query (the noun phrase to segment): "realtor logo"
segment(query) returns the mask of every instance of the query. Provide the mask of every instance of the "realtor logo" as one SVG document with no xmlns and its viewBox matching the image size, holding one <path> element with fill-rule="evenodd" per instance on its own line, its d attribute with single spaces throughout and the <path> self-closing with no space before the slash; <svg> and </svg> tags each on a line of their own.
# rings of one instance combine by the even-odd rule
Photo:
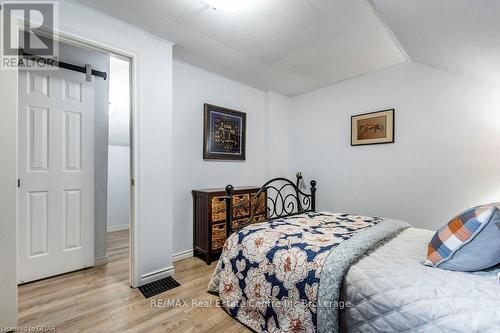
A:
<svg viewBox="0 0 500 333">
<path fill-rule="evenodd" d="M 0 2 L 1 16 L 2 21 L 0 39 L 1 37 L 1 69 L 48 69 L 49 65 L 57 59 L 59 49 L 55 31 L 58 15 L 57 17 L 58 2 Z"/>
</svg>

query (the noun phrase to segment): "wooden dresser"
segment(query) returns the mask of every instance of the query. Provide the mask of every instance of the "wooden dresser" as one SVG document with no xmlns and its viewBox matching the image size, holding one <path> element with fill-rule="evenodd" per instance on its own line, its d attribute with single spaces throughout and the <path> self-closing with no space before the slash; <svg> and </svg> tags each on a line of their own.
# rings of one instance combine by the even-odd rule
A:
<svg viewBox="0 0 500 333">
<path fill-rule="evenodd" d="M 215 189 L 201 189 L 192 191 L 193 199 L 193 251 L 194 255 L 202 258 L 209 264 L 220 256 L 221 251 L 226 239 L 226 228 L 225 221 L 226 213 L 225 192 L 223 188 Z M 255 199 L 255 194 L 261 188 L 255 187 L 236 187 L 234 192 L 233 201 L 233 228 L 243 223 L 247 222 L 257 203 Z M 266 203 L 265 193 L 262 193 L 259 201 L 256 213 L 252 222 L 256 222 L 265 221 Z"/>
</svg>

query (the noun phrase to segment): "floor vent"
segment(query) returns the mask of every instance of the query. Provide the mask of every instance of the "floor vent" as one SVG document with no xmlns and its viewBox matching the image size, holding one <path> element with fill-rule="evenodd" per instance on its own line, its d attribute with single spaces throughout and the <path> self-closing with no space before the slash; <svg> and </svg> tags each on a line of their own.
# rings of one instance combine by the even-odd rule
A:
<svg viewBox="0 0 500 333">
<path fill-rule="evenodd" d="M 176 280 L 171 277 L 167 277 L 147 284 L 139 287 L 139 289 L 146 299 L 157 295 L 174 288 L 180 286 L 180 285 Z"/>
</svg>

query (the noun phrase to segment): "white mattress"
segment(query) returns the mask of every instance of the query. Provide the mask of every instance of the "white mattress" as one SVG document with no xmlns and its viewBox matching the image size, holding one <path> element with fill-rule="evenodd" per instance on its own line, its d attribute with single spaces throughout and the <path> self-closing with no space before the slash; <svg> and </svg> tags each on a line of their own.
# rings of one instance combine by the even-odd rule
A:
<svg viewBox="0 0 500 333">
<path fill-rule="evenodd" d="M 433 235 L 432 231 L 410 228 L 391 240 L 361 258 L 356 264 L 352 265 L 344 278 L 341 299 L 350 302 L 351 306 L 341 311 L 341 332 L 400 332 L 405 331 L 428 332 L 500 332 L 500 286 L 497 275 L 500 269 L 487 272 L 471 273 L 447 271 L 422 265 L 425 258 L 427 244 Z"/>
</svg>

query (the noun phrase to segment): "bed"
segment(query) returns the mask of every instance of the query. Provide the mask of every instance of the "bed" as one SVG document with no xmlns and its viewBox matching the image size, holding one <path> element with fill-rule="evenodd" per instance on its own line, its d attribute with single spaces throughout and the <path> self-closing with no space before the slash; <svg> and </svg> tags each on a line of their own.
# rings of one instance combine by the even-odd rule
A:
<svg viewBox="0 0 500 333">
<path fill-rule="evenodd" d="M 330 212 L 315 212 L 316 182 L 312 181 L 310 193 L 303 192 L 299 187 L 299 177 L 296 184 L 282 178 L 268 181 L 261 189 L 268 201 L 268 221 L 245 225 L 233 228 L 232 215 L 237 207 L 231 207 L 231 186 L 227 187 L 227 229 L 230 233 L 208 288 L 210 292 L 217 293 L 226 312 L 231 316 L 256 332 L 394 332 L 408 331 L 463 332 L 487 331 L 496 332 L 500 327 L 500 286 L 498 280 L 499 267 L 477 273 L 450 272 L 422 265 L 426 246 L 432 236 L 430 231 L 413 228 L 403 221 Z"/>
<path fill-rule="evenodd" d="M 500 332 L 500 285 L 499 281 L 500 267 L 474 273 L 450 271 L 424 266 L 425 249 L 434 232 L 415 228 L 407 228 L 401 233 L 366 253 L 355 263 L 347 271 L 343 280 L 340 299 L 352 305 L 340 311 L 340 326 L 344 332 L 398 332 L 409 331 L 432 332 Z"/>
</svg>

